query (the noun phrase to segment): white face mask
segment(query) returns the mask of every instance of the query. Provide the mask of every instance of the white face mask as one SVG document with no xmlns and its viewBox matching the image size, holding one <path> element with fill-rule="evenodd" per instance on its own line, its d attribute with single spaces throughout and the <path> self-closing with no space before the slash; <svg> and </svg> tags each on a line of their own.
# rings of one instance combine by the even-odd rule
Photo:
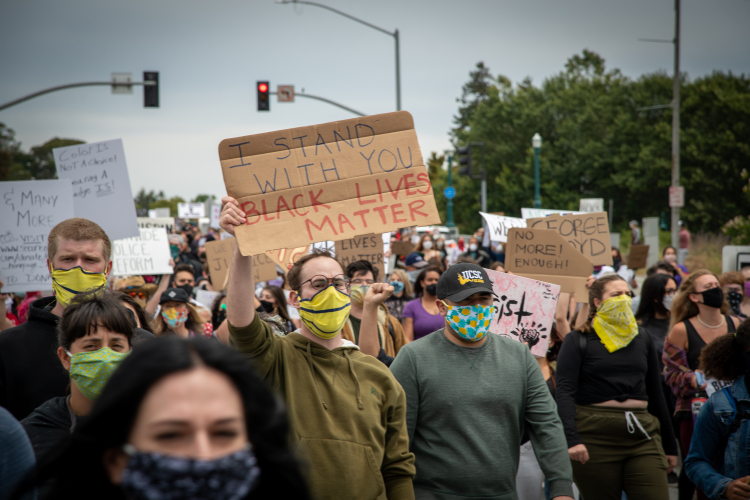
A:
<svg viewBox="0 0 750 500">
<path fill-rule="evenodd" d="M 429 240 L 426 240 L 422 242 L 422 245 L 423 249 L 429 250 L 432 249 L 433 243 L 433 242 Z"/>
<path fill-rule="evenodd" d="M 663 300 L 663 304 L 665 308 L 670 312 L 671 308 L 674 297 L 673 295 L 666 295 L 665 293 Z"/>
<path fill-rule="evenodd" d="M 440 249 L 444 247 L 444 242 L 442 240 L 438 240 L 436 243 L 436 247 L 439 249 Z"/>
<path fill-rule="evenodd" d="M 415 245 L 419 243 L 420 239 L 419 235 L 415 234 L 411 236 L 411 243 Z"/>
<path fill-rule="evenodd" d="M 676 262 L 676 255 L 672 254 L 669 254 L 664 256 L 664 261 L 668 263 L 671 263 Z"/>
<path fill-rule="evenodd" d="M 476 244 L 470 244 L 469 246 L 469 250 L 473 252 L 478 250 L 478 245 Z"/>
</svg>

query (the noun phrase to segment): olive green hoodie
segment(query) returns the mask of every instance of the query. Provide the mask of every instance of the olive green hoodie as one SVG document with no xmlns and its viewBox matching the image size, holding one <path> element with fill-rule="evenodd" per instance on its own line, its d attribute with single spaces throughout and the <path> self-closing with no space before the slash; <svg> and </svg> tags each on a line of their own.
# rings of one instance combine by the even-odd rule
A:
<svg viewBox="0 0 750 500">
<path fill-rule="evenodd" d="M 283 337 L 278 336 L 256 315 L 252 323 L 242 329 L 229 325 L 231 345 L 251 360 L 260 374 L 272 388 L 280 392 L 286 403 L 294 439 L 298 445 L 297 454 L 307 465 L 307 478 L 311 493 L 316 500 L 331 499 L 384 499 L 397 500 L 414 498 L 412 479 L 415 473 L 414 456 L 409 450 L 405 417 L 406 409 L 405 393 L 388 368 L 374 357 L 361 353 L 356 345 L 344 340 L 344 346 L 329 350 L 295 332 Z"/>
</svg>

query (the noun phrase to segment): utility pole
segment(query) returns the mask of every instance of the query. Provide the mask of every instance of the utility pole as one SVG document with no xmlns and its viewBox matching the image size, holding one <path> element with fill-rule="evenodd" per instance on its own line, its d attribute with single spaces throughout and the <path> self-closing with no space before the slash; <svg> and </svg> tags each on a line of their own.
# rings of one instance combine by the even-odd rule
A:
<svg viewBox="0 0 750 500">
<path fill-rule="evenodd" d="M 673 112 L 672 131 L 672 186 L 676 187 L 680 185 L 680 64 L 679 60 L 680 50 L 680 0 L 675 0 L 675 26 L 674 49 L 674 68 L 673 97 L 672 108 Z M 675 206 L 671 210 L 671 243 L 673 247 L 679 248 L 679 230 L 678 225 L 680 218 L 680 208 Z"/>
<path fill-rule="evenodd" d="M 447 196 L 447 220 L 446 227 L 456 227 L 453 218 L 453 195 L 449 199 Z M 448 160 L 448 188 L 452 188 L 452 172 L 453 152 L 449 152 L 447 160 Z M 451 192 L 455 197 L 455 190 Z"/>
</svg>

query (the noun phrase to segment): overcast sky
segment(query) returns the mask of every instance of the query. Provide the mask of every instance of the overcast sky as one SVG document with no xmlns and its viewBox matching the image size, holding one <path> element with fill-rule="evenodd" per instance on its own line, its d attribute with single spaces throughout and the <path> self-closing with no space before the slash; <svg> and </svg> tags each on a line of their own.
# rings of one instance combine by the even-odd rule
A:
<svg viewBox="0 0 750 500">
<path fill-rule="evenodd" d="M 294 84 L 296 89 L 331 99 L 368 114 L 395 111 L 394 38 L 312 5 L 279 5 L 270 0 L 132 0 L 116 2 L 97 0 L 0 0 L 0 104 L 44 88 L 69 83 L 110 79 L 111 72 L 131 72 L 138 81 L 144 70 L 160 71 L 160 109 L 144 109 L 140 87 L 131 95 L 112 95 L 109 87 L 92 87 L 56 92 L 0 112 L 0 121 L 14 129 L 24 148 L 40 145 L 55 136 L 93 142 L 122 137 L 134 193 L 142 187 L 188 198 L 200 193 L 225 195 L 217 151 L 218 143 L 224 138 L 351 118 L 355 115 L 321 102 L 299 98 L 292 104 L 271 101 L 271 112 L 256 112 L 255 81 L 269 79 L 273 91 L 278 84 Z M 630 77 L 661 70 L 673 73 L 673 45 L 638 42 L 639 37 L 672 39 L 674 32 L 674 1 L 665 0 L 453 0 L 318 0 L 388 30 L 400 29 L 401 39 L 402 108 L 413 114 L 423 155 L 449 148 L 448 134 L 462 86 L 478 60 L 517 83 L 529 75 L 535 84 L 562 70 L 567 58 L 588 48 L 605 57 L 608 68 L 617 67 Z M 750 74 L 750 0 L 687 0 L 682 3 L 682 71 L 694 78 L 716 70 Z"/>
</svg>

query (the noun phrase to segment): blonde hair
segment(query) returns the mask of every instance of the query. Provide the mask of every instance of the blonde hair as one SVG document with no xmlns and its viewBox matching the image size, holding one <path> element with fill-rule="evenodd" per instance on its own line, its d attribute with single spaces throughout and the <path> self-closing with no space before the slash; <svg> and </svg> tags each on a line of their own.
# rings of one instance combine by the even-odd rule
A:
<svg viewBox="0 0 750 500">
<path fill-rule="evenodd" d="M 202 334 L 204 321 L 195 307 L 189 303 L 185 303 L 188 310 L 188 318 L 185 324 L 187 329 L 195 333 Z M 170 332 L 169 328 L 161 314 L 159 314 L 152 322 L 153 332 L 155 336 L 163 336 Z"/>
<path fill-rule="evenodd" d="M 404 270 L 400 269 L 394 269 L 390 274 L 395 274 L 399 276 L 400 280 L 404 283 L 404 296 L 409 298 L 413 297 L 413 289 L 410 281 L 408 276 Z"/>
<path fill-rule="evenodd" d="M 84 218 L 72 218 L 64 221 L 53 227 L 49 234 L 48 241 L 48 258 L 52 263 L 57 251 L 60 238 L 76 241 L 102 241 L 102 253 L 105 260 L 109 262 L 111 253 L 111 242 L 105 231 L 96 223 Z"/>
<path fill-rule="evenodd" d="M 696 294 L 696 283 L 697 279 L 703 276 L 708 275 L 715 277 L 718 282 L 718 277 L 712 272 L 706 269 L 700 269 L 689 274 L 682 282 L 678 292 L 673 301 L 670 314 L 671 320 L 669 330 L 671 331 L 675 325 L 687 319 L 698 315 L 699 311 L 697 304 L 689 299 L 689 295 Z M 725 315 L 728 311 L 728 305 L 725 300 L 721 307 L 721 313 Z"/>
</svg>

